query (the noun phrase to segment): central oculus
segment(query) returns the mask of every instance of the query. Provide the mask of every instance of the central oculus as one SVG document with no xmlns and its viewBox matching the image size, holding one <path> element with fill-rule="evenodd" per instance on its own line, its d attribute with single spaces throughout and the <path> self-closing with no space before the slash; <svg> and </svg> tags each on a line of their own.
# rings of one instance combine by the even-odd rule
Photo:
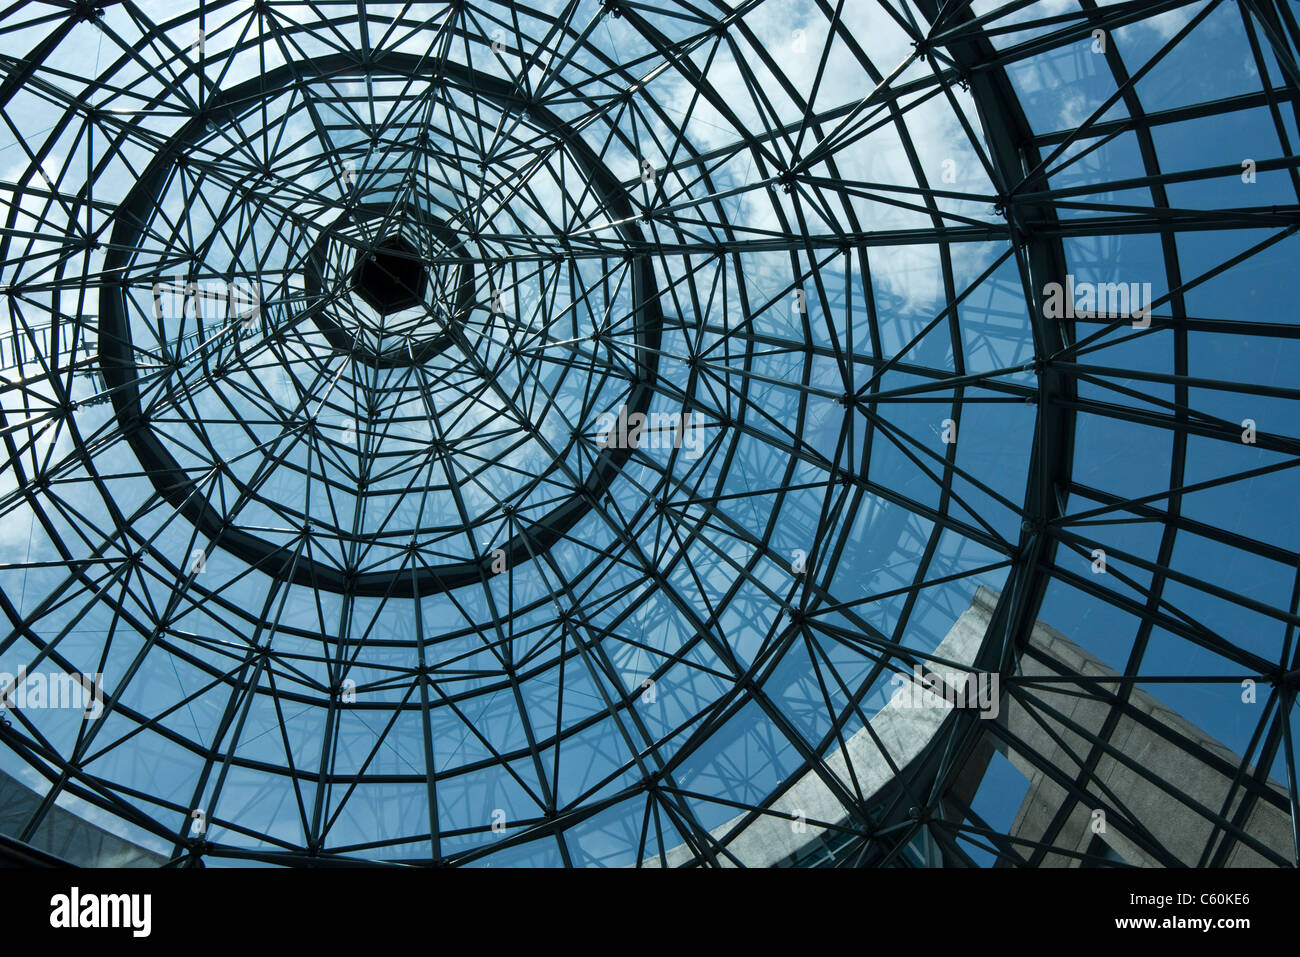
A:
<svg viewBox="0 0 1300 957">
<path fill-rule="evenodd" d="M 445 61 L 432 73 L 423 55 L 388 53 L 359 64 L 352 53 L 293 62 L 220 92 L 153 157 L 115 213 L 103 270 L 118 280 L 100 286 L 100 366 L 133 453 L 156 488 L 209 542 L 263 574 L 317 591 L 390 598 L 427 596 L 487 582 L 501 571 L 532 564 L 588 517 L 620 475 L 633 450 L 595 445 L 592 425 L 598 412 L 625 407 L 629 417 L 646 413 L 655 394 L 663 321 L 654 262 L 627 187 L 595 149 L 603 134 L 580 131 L 541 104 L 524 102 L 517 83 Z M 331 180 L 296 210 L 258 201 L 222 178 L 180 179 L 177 159 L 240 135 L 240 121 L 288 103 L 303 84 L 337 99 L 339 79 L 355 77 L 359 86 L 419 83 L 455 116 L 481 117 L 481 129 L 395 118 L 387 125 L 384 163 L 355 180 Z M 156 310 L 154 291 L 164 262 L 150 237 L 189 228 L 169 218 L 197 193 L 262 225 L 266 248 L 206 249 L 212 259 L 188 264 L 195 276 L 238 275 L 283 290 L 265 297 L 261 324 L 239 338 L 201 326 L 214 345 L 197 361 L 160 376 L 147 354 L 169 360 L 169 346 L 192 334 L 193 318 Z M 491 176 L 527 184 L 519 190 L 488 187 L 446 164 L 453 157 L 478 160 L 494 129 L 505 130 Z M 550 202 L 582 222 L 608 223 L 594 252 L 545 214 Z M 347 169 L 357 151 L 322 141 L 321 169 Z M 399 189 L 385 177 L 396 167 L 423 170 L 412 189 Z"/>
<path fill-rule="evenodd" d="M 353 291 L 380 314 L 384 316 L 419 306 L 423 301 L 428 284 L 428 272 L 417 250 L 403 237 L 397 235 L 388 237 L 377 244 L 374 250 L 362 256 L 352 274 L 351 283 Z"/>
<path fill-rule="evenodd" d="M 409 205 L 390 206 L 382 203 L 360 203 L 323 230 L 304 263 L 304 285 L 313 320 L 334 349 L 366 365 L 388 368 L 423 364 L 455 344 L 453 332 L 475 306 L 475 265 L 457 234 L 419 208 Z"/>
</svg>

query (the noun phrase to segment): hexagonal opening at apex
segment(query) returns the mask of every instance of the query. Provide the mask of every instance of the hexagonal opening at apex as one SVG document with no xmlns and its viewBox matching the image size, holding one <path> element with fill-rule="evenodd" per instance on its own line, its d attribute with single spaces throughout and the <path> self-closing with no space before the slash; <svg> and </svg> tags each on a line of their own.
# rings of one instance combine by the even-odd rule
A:
<svg viewBox="0 0 1300 957">
<path fill-rule="evenodd" d="M 363 300 L 383 316 L 417 306 L 423 301 L 428 281 L 427 271 L 418 253 L 410 243 L 400 236 L 395 235 L 384 239 L 371 250 L 361 256 L 352 274 L 352 288 Z"/>
</svg>

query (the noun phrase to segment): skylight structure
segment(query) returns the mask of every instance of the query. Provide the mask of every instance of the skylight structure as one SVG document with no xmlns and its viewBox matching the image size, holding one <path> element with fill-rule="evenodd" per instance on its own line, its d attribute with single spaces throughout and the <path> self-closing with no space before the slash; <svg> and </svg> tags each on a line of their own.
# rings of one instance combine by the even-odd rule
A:
<svg viewBox="0 0 1300 957">
<path fill-rule="evenodd" d="M 24 4 L 0 14 L 0 410 L 0 677 L 13 689 L 0 731 L 0 768 L 22 812 L 0 816 L 9 843 L 97 865 L 125 846 L 157 865 L 377 863 L 498 866 L 1162 864 L 1296 863 L 1296 742 L 1300 315 L 1292 288 L 1300 213 L 1297 8 L 1284 0 L 595 2 L 206 2 L 186 12 L 160 2 Z M 909 706 L 918 674 L 978 677 L 990 707 Z M 69 850 L 69 820 L 94 829 L 96 850 Z M 1187 761 L 1223 786 L 1196 791 Z"/>
</svg>

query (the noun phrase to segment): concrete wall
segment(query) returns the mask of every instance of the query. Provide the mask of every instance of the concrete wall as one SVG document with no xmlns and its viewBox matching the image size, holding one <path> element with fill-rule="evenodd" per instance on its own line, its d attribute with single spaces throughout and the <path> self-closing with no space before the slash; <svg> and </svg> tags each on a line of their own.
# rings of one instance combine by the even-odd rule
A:
<svg viewBox="0 0 1300 957">
<path fill-rule="evenodd" d="M 889 703 L 867 722 L 886 750 L 882 752 L 865 727 L 849 737 L 844 748 L 828 754 L 825 763 L 846 788 L 851 787 L 850 764 L 864 796 L 868 799 L 894 776 L 885 752 L 899 768 L 916 757 L 937 731 L 950 708 L 940 700 L 935 707 L 912 707 L 911 682 L 897 691 Z M 787 818 L 764 816 L 752 822 L 725 846 L 742 862 L 749 867 L 778 866 L 811 852 L 829 831 L 809 823 L 801 831 Z M 842 804 L 815 771 L 809 771 L 771 805 L 775 811 L 792 815 L 802 813 L 806 820 L 842 824 L 847 820 Z M 982 609 L 973 606 L 960 616 L 933 654 L 963 666 L 972 663 L 986 632 L 987 620 Z M 695 853 L 684 844 L 665 853 L 670 867 L 689 862 Z M 709 832 L 719 841 L 743 820 L 743 813 Z M 662 865 L 657 854 L 643 862 L 643 866 L 654 867 Z M 723 866 L 735 866 L 721 854 L 718 862 Z M 935 670 L 946 671 L 941 664 Z"/>
<path fill-rule="evenodd" d="M 1197 864 L 1214 825 L 1160 785 L 1171 781 L 1190 798 L 1218 813 L 1232 782 L 1178 742 L 1168 740 L 1130 715 L 1122 713 L 1109 740 L 1114 747 L 1154 774 L 1159 781 L 1149 781 L 1117 759 L 1103 755 L 1085 791 L 1098 795 L 1098 781 L 1172 854 L 1188 865 Z M 1026 745 L 1025 753 L 997 746 L 1030 783 L 1009 835 L 1039 841 L 1068 794 L 1048 778 L 1044 766 L 1077 775 L 1079 765 L 1071 755 L 1086 757 L 1090 740 L 1067 730 L 1059 721 L 1038 716 L 1004 696 L 997 721 Z M 827 831 L 809 824 L 801 832 L 785 818 L 764 816 L 749 824 L 727 843 L 727 849 L 748 866 L 778 866 L 813 852 Z M 943 703 L 931 708 L 908 707 L 906 688 L 868 722 L 899 767 L 913 759 L 935 734 L 949 708 Z M 1115 672 L 1050 626 L 1036 622 L 1028 643 L 1049 663 L 1027 654 L 1022 661 L 1023 674 L 1034 676 L 1062 675 L 1116 676 Z M 892 776 L 888 761 L 864 728 L 850 737 L 845 748 L 827 755 L 827 765 L 848 788 L 850 764 L 866 796 L 874 795 Z M 999 594 L 981 587 L 934 654 L 962 665 L 972 663 L 986 631 Z M 1150 867 L 1157 863 L 1112 827 L 1093 835 L 1091 808 L 1076 804 L 1054 845 L 1083 853 L 1097 836 L 1127 863 Z M 810 770 L 773 804 L 775 811 L 838 824 L 848 821 L 841 804 L 820 778 Z M 1032 698 L 1053 707 L 1094 736 L 1098 734 L 1113 705 L 1067 682 L 1054 691 L 1031 690 Z M 1240 757 L 1142 689 L 1135 686 L 1129 700 L 1132 711 L 1148 715 L 1180 737 L 1199 744 L 1236 766 Z M 1295 855 L 1289 814 L 1258 801 L 1244 820 L 1243 830 L 1288 857 Z M 977 748 L 958 777 L 954 790 L 966 798 L 977 792 L 994 750 L 987 741 Z M 1268 861 L 1238 842 L 1226 857 L 1227 866 L 1262 866 Z M 682 845 L 665 854 L 670 866 L 683 864 L 695 855 Z M 1077 866 L 1079 861 L 1062 854 L 1048 854 L 1042 866 Z M 735 828 L 745 815 L 738 815 L 710 832 L 718 841 Z M 643 861 L 644 866 L 660 866 L 658 855 Z M 1286 793 L 1276 781 L 1269 784 L 1279 795 Z"/>
<path fill-rule="evenodd" d="M 86 867 L 158 867 L 167 861 L 165 857 L 139 847 L 122 838 L 108 832 L 56 804 L 47 814 L 28 844 L 74 865 Z M 15 837 L 20 835 L 43 798 L 21 781 L 0 771 L 0 832 Z"/>
<path fill-rule="evenodd" d="M 1122 713 L 1108 743 L 1159 779 L 1153 782 L 1114 757 L 1103 755 L 1096 764 L 1088 794 L 1103 795 L 1102 785 L 1162 846 L 1189 867 L 1198 864 L 1214 825 L 1189 802 L 1197 802 L 1217 814 L 1223 808 L 1232 780 L 1176 741 L 1172 742 L 1128 713 Z M 1035 761 L 1013 750 L 1000 749 L 1031 783 L 1010 834 L 1032 840 L 1038 840 L 1066 797 L 1066 790 L 1046 777 L 1042 761 L 1074 777 L 1089 750 L 1089 740 L 1072 732 L 1057 721 L 1046 721 L 1046 728 L 1018 703 L 1005 708 L 1006 727 L 1042 756 Z M 1048 661 L 1027 654 L 1022 660 L 1022 673 L 1031 676 L 1071 674 L 1115 678 L 1118 673 L 1042 621 L 1036 623 L 1029 644 Z M 1129 710 L 1149 717 L 1179 737 L 1202 746 L 1236 768 L 1242 758 L 1141 688 L 1135 685 L 1129 697 Z M 1113 706 L 1076 684 L 1063 683 L 1059 691 L 1034 688 L 1029 692 L 1032 698 L 1062 713 L 1095 737 Z M 1290 859 L 1295 853 L 1289 815 L 1270 804 L 1256 800 L 1241 829 Z M 1093 838 L 1090 808 L 1076 805 L 1054 845 L 1085 852 Z M 1151 867 L 1158 863 L 1110 826 L 1097 836 L 1127 863 Z M 1224 859 L 1227 866 L 1271 866 L 1258 852 L 1234 840 L 1235 846 Z M 974 602 L 990 613 L 997 595 L 982 588 Z M 1077 866 L 1078 862 L 1062 855 L 1047 855 L 1044 866 Z M 1160 785 L 1167 781 L 1186 794 L 1187 804 Z M 1231 819 L 1241 803 L 1240 787 L 1227 815 Z M 1270 780 L 1270 787 L 1285 798 L 1285 787 Z M 1062 739 L 1062 745 L 1053 740 L 1048 728 Z M 1226 686 L 1225 693 L 1237 694 L 1235 687 Z"/>
<path fill-rule="evenodd" d="M 1183 747 L 1127 714 L 1120 716 L 1109 743 L 1156 776 L 1151 782 L 1116 758 L 1102 756 L 1093 775 L 1169 851 L 1186 864 L 1197 864 L 1214 825 L 1160 785 L 1171 781 L 1191 799 L 1218 813 L 1232 781 Z M 1046 776 L 1045 766 L 1075 776 L 1090 740 L 1052 719 L 1043 726 L 1026 708 L 1003 697 L 997 721 L 1028 746 L 1023 753 L 998 745 L 1009 760 L 1030 782 L 1009 834 L 1038 841 L 1066 797 L 1066 791 Z M 46 816 L 30 845 L 78 865 L 120 867 L 162 865 L 164 858 L 110 833 L 56 805 Z M 828 831 L 809 822 L 801 827 L 785 817 L 760 816 L 729 840 L 726 848 L 747 866 L 778 866 L 814 852 Z M 868 723 L 896 766 L 906 766 L 933 737 L 949 710 L 946 702 L 932 702 L 930 707 L 913 707 L 910 681 Z M 1056 630 L 1037 621 L 1029 645 L 1037 654 L 1022 659 L 1023 674 L 1112 676 L 1116 673 Z M 860 729 L 825 759 L 829 770 L 848 788 L 854 775 L 868 799 L 892 778 L 891 764 L 866 729 Z M 998 595 L 982 587 L 933 654 L 961 665 L 970 665 L 982 641 Z M 814 771 L 803 774 L 772 806 L 778 813 L 838 824 L 848 821 L 840 801 Z M 1157 864 L 1112 826 L 1094 836 L 1090 808 L 1077 804 L 1053 844 L 1069 850 L 1085 852 L 1096 836 L 1128 863 L 1145 866 Z M 1198 743 L 1235 767 L 1241 758 L 1141 688 L 1135 686 L 1129 700 L 1132 711 L 1149 716 L 1181 738 Z M 1033 699 L 1053 707 L 1095 736 L 1113 707 L 1067 682 L 1056 690 L 1031 689 Z M 1289 815 L 1270 804 L 1255 801 L 1242 826 L 1245 831 L 1288 857 L 1295 855 Z M 0 772 L 0 833 L 18 836 L 42 798 L 16 778 Z M 979 746 L 958 777 L 955 790 L 965 797 L 976 793 L 993 753 L 987 742 Z M 1254 850 L 1237 843 L 1225 858 L 1228 866 L 1260 866 L 1268 863 Z M 670 867 L 687 862 L 695 855 L 685 844 L 666 852 Z M 719 841 L 736 828 L 745 815 L 737 815 L 710 832 Z M 1062 854 L 1048 854 L 1044 866 L 1076 866 L 1078 862 Z M 644 861 L 645 866 L 661 866 L 657 854 Z M 1286 795 L 1280 783 L 1269 782 L 1278 795 Z M 1100 793 L 1095 782 L 1086 788 L 1090 795 Z"/>
</svg>

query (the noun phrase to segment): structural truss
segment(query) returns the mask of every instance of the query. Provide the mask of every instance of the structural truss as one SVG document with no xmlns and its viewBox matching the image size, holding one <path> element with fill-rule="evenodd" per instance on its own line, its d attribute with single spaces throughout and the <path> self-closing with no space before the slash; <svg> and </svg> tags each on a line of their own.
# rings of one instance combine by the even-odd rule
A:
<svg viewBox="0 0 1300 957">
<path fill-rule="evenodd" d="M 4 823 L 7 841 L 58 853 L 64 812 L 168 865 L 393 863 L 446 865 L 1073 864 L 1226 864 L 1244 847 L 1271 864 L 1295 865 L 1300 387 L 1297 5 L 1289 0 L 986 0 L 316 3 L 83 1 L 18 3 L 0 13 L 0 675 L 12 690 L 0 729 L 0 771 L 37 797 Z M 1053 742 L 966 707 L 902 722 L 897 694 L 921 668 L 995 677 L 1003 711 L 1030 717 Z M 1136 726 L 1225 781 L 1214 802 L 1125 745 Z M 992 602 L 965 657 L 945 643 L 978 594 Z M 1048 662 L 1031 638 L 1040 620 L 1087 654 Z M 1031 782 L 1055 788 L 1045 821 L 1030 834 L 1019 811 Z M 1076 818 L 1101 810 L 1104 840 L 1080 847 Z M 1194 847 L 1161 837 L 1155 817 L 1189 821 Z M 1282 842 L 1251 825 L 1266 810 L 1292 823 Z M 1139 807 L 1125 773 L 1164 796 Z M 1181 721 L 1151 718 L 1150 695 Z"/>
</svg>

